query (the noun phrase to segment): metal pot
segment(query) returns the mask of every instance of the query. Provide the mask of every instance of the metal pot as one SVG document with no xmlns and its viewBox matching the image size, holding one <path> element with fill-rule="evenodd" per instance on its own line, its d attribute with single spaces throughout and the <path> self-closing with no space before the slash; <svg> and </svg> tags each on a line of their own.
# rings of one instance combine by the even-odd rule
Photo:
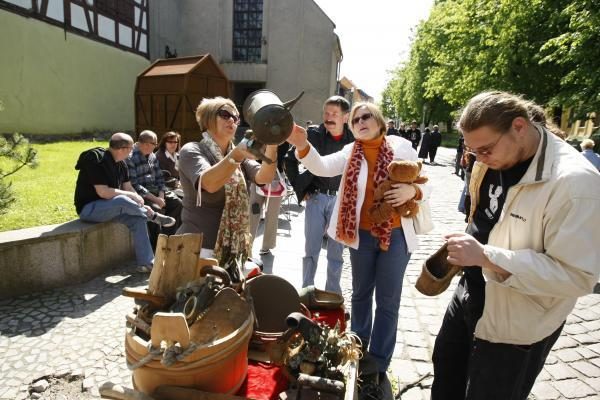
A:
<svg viewBox="0 0 600 400">
<path fill-rule="evenodd" d="M 246 137 L 248 149 L 259 158 L 269 163 L 274 161 L 265 156 L 261 149 L 265 145 L 278 145 L 283 143 L 290 135 L 294 126 L 294 122 L 290 110 L 305 92 L 302 92 L 295 98 L 285 103 L 283 103 L 275 93 L 265 89 L 261 89 L 250 94 L 244 103 L 242 109 L 245 121 L 250 125 L 251 130 L 247 132 Z"/>
</svg>

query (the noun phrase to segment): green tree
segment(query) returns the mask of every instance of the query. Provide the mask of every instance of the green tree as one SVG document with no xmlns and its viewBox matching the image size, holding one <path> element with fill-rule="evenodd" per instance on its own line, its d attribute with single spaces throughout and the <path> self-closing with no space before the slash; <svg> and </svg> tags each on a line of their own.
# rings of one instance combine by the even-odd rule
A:
<svg viewBox="0 0 600 400">
<path fill-rule="evenodd" d="M 389 91 L 400 98 L 391 99 L 400 107 L 418 113 L 427 111 L 423 117 L 425 121 L 450 121 L 465 102 L 478 92 L 491 89 L 506 90 L 522 94 L 541 103 L 548 103 L 560 89 L 560 77 L 564 75 L 565 67 L 541 63 L 543 55 L 540 50 L 544 44 L 564 29 L 568 21 L 560 10 L 570 1 L 564 0 L 504 0 L 496 2 L 477 0 L 448 0 L 436 2 L 428 19 L 419 25 L 412 43 L 409 60 L 398 69 L 393 84 L 403 86 Z"/>
<path fill-rule="evenodd" d="M 549 67 L 559 68 L 565 71 L 560 80 L 560 88 L 553 99 L 553 104 L 571 107 L 575 112 L 574 117 L 582 117 L 591 110 L 600 111 L 600 3 L 596 0 L 571 0 L 565 7 L 561 8 L 560 15 L 566 22 L 566 28 L 542 45 L 543 64 Z"/>
<path fill-rule="evenodd" d="M 11 204 L 16 200 L 11 189 L 11 183 L 6 183 L 6 178 L 26 166 L 34 168 L 38 165 L 37 160 L 37 151 L 31 147 L 27 139 L 16 133 L 8 138 L 0 135 L 0 214 L 6 213 Z"/>
</svg>

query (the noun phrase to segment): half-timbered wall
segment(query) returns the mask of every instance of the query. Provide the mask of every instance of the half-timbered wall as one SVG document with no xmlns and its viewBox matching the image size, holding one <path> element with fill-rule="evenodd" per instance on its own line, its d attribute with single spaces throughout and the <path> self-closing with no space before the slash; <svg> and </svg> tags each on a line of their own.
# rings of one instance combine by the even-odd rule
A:
<svg viewBox="0 0 600 400">
<path fill-rule="evenodd" d="M 134 88 L 137 75 L 148 67 L 149 61 L 145 56 L 94 40 L 90 40 L 82 35 L 36 18 L 32 18 L 0 8 L 0 82 L 0 133 L 55 134 L 73 134 L 103 132 L 130 131 L 134 130 Z M 48 2 L 48 10 L 52 10 L 52 2 Z"/>
<path fill-rule="evenodd" d="M 0 8 L 30 17 L 39 19 L 85 37 L 111 45 L 121 49 L 139 54 L 149 58 L 148 43 L 148 0 L 0 0 Z"/>
</svg>

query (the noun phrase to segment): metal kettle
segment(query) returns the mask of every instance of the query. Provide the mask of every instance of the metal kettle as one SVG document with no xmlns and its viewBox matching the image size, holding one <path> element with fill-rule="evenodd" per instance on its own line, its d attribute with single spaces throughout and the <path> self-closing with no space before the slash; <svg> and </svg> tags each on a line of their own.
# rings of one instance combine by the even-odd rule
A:
<svg viewBox="0 0 600 400">
<path fill-rule="evenodd" d="M 265 89 L 261 89 L 250 94 L 244 103 L 242 109 L 245 121 L 249 124 L 251 129 L 246 132 L 245 138 L 248 151 L 269 164 L 275 161 L 270 159 L 262 152 L 264 145 L 278 145 L 284 142 L 288 138 L 292 131 L 294 126 L 294 122 L 290 110 L 305 92 L 302 92 L 295 98 L 287 102 L 283 103 L 275 93 Z"/>
</svg>

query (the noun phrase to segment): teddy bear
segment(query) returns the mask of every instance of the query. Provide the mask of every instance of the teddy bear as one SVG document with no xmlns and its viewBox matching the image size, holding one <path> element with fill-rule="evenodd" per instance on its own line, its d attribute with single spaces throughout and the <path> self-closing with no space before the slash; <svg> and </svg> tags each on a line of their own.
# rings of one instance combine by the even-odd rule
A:
<svg viewBox="0 0 600 400">
<path fill-rule="evenodd" d="M 368 211 L 371 221 L 377 224 L 381 223 L 390 218 L 394 212 L 403 217 L 409 218 L 414 216 L 418 213 L 419 209 L 417 201 L 422 199 L 422 191 L 415 185 L 416 193 L 414 198 L 397 207 L 392 207 L 388 202 L 384 201 L 377 205 L 377 201 L 383 199 L 386 191 L 392 189 L 392 184 L 396 183 L 419 184 L 427 182 L 428 178 L 420 175 L 422 165 L 421 161 L 396 160 L 391 162 L 388 166 L 389 177 L 376 187 L 374 194 L 374 203 Z"/>
</svg>

